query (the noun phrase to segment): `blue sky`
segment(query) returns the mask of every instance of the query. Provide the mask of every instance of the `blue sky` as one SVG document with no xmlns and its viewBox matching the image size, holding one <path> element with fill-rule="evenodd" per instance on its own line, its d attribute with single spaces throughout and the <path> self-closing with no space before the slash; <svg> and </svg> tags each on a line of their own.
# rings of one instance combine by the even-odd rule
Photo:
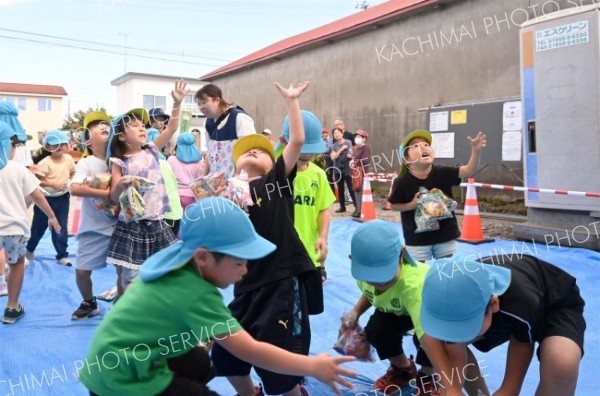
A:
<svg viewBox="0 0 600 396">
<path fill-rule="evenodd" d="M 197 77 L 282 39 L 314 28 L 360 11 L 356 6 L 363 0 L 169 0 L 68 0 L 58 1 L 36 0 L 0 0 L 0 81 L 64 86 L 69 95 L 71 112 L 97 105 L 104 106 L 111 112 L 116 112 L 116 90 L 109 82 L 124 73 L 126 44 L 128 48 L 127 71 L 193 77 Z M 163 58 L 171 61 L 138 57 L 133 55 Z M 384 2 L 380 0 L 369 0 L 371 6 Z M 91 48 L 93 51 L 73 47 Z M 67 102 L 63 109 L 67 113 Z M 52 45 L 59 42 L 62 46 Z"/>
</svg>

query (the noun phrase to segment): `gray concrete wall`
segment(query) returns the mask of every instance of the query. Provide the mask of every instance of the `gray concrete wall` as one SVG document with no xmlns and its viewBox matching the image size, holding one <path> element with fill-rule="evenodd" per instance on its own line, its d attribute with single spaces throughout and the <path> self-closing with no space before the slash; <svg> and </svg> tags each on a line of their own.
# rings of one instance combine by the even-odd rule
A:
<svg viewBox="0 0 600 396">
<path fill-rule="evenodd" d="M 269 127 L 277 135 L 286 114 L 284 105 L 273 85 L 274 80 L 283 83 L 310 80 L 312 85 L 301 97 L 302 108 L 312 111 L 331 129 L 335 118 L 343 118 L 349 130 L 365 129 L 369 134 L 369 143 L 375 156 L 385 154 L 388 159 L 381 162 L 387 170 L 398 169 L 398 159 L 391 163 L 393 152 L 406 134 L 412 130 L 425 127 L 425 114 L 417 109 L 436 105 L 520 96 L 519 24 L 529 19 L 561 9 L 589 4 L 594 1 L 574 0 L 458 0 L 437 8 L 432 7 L 384 26 L 292 55 L 277 61 L 269 61 L 250 69 L 211 80 L 222 88 L 226 98 L 242 106 L 254 119 L 258 130 Z M 481 181 L 514 184 L 518 180 L 501 166 L 492 166 L 485 170 L 479 177 Z M 516 170 L 517 175 L 522 175 L 522 170 Z"/>
</svg>

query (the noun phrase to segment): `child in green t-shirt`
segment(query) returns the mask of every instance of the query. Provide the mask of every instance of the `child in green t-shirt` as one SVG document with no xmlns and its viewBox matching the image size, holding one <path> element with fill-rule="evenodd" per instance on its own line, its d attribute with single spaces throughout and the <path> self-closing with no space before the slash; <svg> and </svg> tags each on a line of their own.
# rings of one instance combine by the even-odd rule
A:
<svg viewBox="0 0 600 396">
<path fill-rule="evenodd" d="M 95 395 L 188 395 L 217 395 L 205 386 L 214 375 L 210 359 L 206 351 L 196 345 L 211 339 L 234 355 L 255 365 L 281 374 L 314 376 L 329 385 L 339 394 L 336 383 L 351 387 L 350 383 L 339 375 L 357 375 L 352 371 L 337 366 L 353 358 L 333 358 L 325 354 L 309 357 L 291 353 L 266 343 L 256 341 L 240 325 L 227 308 L 217 288 L 224 288 L 240 280 L 247 273 L 247 260 L 264 257 L 275 250 L 275 246 L 257 234 L 246 214 L 231 201 L 221 198 L 207 198 L 187 207 L 182 222 L 182 240 L 150 257 L 141 268 L 140 275 L 107 315 L 98 328 L 87 356 L 79 371 L 80 381 Z"/>
<path fill-rule="evenodd" d="M 374 389 L 385 394 L 400 393 L 402 387 L 408 385 L 418 389 L 417 395 L 439 395 L 440 389 L 436 389 L 436 382 L 440 381 L 445 393 L 460 388 L 460 383 L 453 384 L 449 359 L 442 358 L 444 352 L 441 342 L 432 338 L 425 334 L 420 324 L 421 295 L 425 278 L 429 270 L 429 265 L 416 261 L 406 250 L 402 232 L 394 225 L 377 219 L 360 226 L 352 236 L 351 244 L 352 276 L 357 280 L 357 284 L 363 294 L 352 310 L 342 318 L 343 323 L 351 328 L 357 326 L 358 318 L 372 306 L 376 308 L 365 329 L 366 337 L 376 350 L 380 359 L 389 359 L 390 367 L 386 373 L 375 382 Z M 415 335 L 414 341 L 417 348 L 417 361 L 422 367 L 419 373 L 414 361 L 406 356 L 402 347 L 402 337 L 413 328 Z M 459 393 L 447 393 L 454 395 Z"/>
<path fill-rule="evenodd" d="M 327 244 L 330 222 L 329 206 L 335 202 L 335 196 L 328 184 L 327 176 L 324 170 L 313 162 L 317 155 L 324 153 L 326 148 L 321 136 L 322 124 L 314 114 L 308 111 L 301 110 L 302 119 L 305 132 L 305 142 L 301 150 L 300 156 L 297 162 L 297 173 L 294 182 L 294 225 L 303 244 L 316 267 L 320 269 L 323 284 L 327 279 L 327 273 L 325 269 L 325 262 L 328 252 Z M 286 116 L 282 136 L 286 143 L 289 139 L 289 131 L 288 120 Z"/>
</svg>

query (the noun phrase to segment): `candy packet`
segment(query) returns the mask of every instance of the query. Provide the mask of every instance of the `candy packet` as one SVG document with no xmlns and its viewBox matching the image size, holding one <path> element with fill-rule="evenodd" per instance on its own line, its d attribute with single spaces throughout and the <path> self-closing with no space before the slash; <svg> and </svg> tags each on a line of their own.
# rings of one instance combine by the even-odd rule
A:
<svg viewBox="0 0 600 396">
<path fill-rule="evenodd" d="M 368 362 L 376 362 L 374 347 L 368 341 L 364 330 L 360 325 L 356 325 L 356 327 L 351 328 L 342 323 L 338 333 L 338 339 L 333 347 L 334 350 L 342 355 L 353 356 L 357 358 L 357 360 Z"/>
<path fill-rule="evenodd" d="M 415 211 L 415 221 L 417 225 L 416 233 L 438 230 L 440 227 L 438 220 L 441 220 L 453 217 L 452 212 L 456 207 L 456 201 L 448 197 L 440 190 L 435 188 L 430 191 L 423 187 L 419 187 L 419 197 L 417 203 L 417 207 Z"/>
<path fill-rule="evenodd" d="M 241 207 L 245 207 L 254 205 L 251 196 L 247 171 L 242 170 L 239 175 L 233 177 L 227 180 L 227 197 Z"/>
<path fill-rule="evenodd" d="M 207 197 L 218 196 L 222 196 L 226 190 L 226 186 L 225 171 L 219 171 L 199 178 L 192 181 L 190 184 L 192 191 L 197 199 L 202 199 Z"/>
</svg>

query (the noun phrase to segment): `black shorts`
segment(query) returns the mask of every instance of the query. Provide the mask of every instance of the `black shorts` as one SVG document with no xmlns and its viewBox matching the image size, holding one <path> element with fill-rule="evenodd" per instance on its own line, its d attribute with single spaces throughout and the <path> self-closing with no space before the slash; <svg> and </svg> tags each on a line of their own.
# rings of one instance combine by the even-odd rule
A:
<svg viewBox="0 0 600 396">
<path fill-rule="evenodd" d="M 311 338 L 305 286 L 303 280 L 296 278 L 289 278 L 268 284 L 258 289 L 236 296 L 229 306 L 233 315 L 247 332 L 256 340 L 266 342 L 291 352 L 308 356 Z M 212 349 L 212 357 L 218 376 L 244 376 L 250 374 L 251 364 L 241 360 L 231 354 L 219 345 L 215 343 Z M 279 374 L 255 367 L 255 371 L 261 377 L 266 394 L 281 394 L 291 390 L 300 383 L 301 377 Z"/>
<path fill-rule="evenodd" d="M 563 298 L 559 304 L 553 306 L 545 307 L 542 328 L 536 341 L 542 343 L 544 339 L 553 336 L 559 336 L 567 338 L 576 343 L 580 347 L 583 357 L 584 351 L 584 333 L 586 328 L 586 324 L 583 314 L 585 303 L 581 296 L 577 285 L 574 283 L 568 294 Z M 495 328 L 491 327 L 489 331 L 485 333 L 483 339 L 472 344 L 480 351 L 486 352 L 510 340 L 511 335 L 509 329 Z M 540 357 L 540 350 L 538 346 L 537 353 L 538 361 Z"/>
</svg>

